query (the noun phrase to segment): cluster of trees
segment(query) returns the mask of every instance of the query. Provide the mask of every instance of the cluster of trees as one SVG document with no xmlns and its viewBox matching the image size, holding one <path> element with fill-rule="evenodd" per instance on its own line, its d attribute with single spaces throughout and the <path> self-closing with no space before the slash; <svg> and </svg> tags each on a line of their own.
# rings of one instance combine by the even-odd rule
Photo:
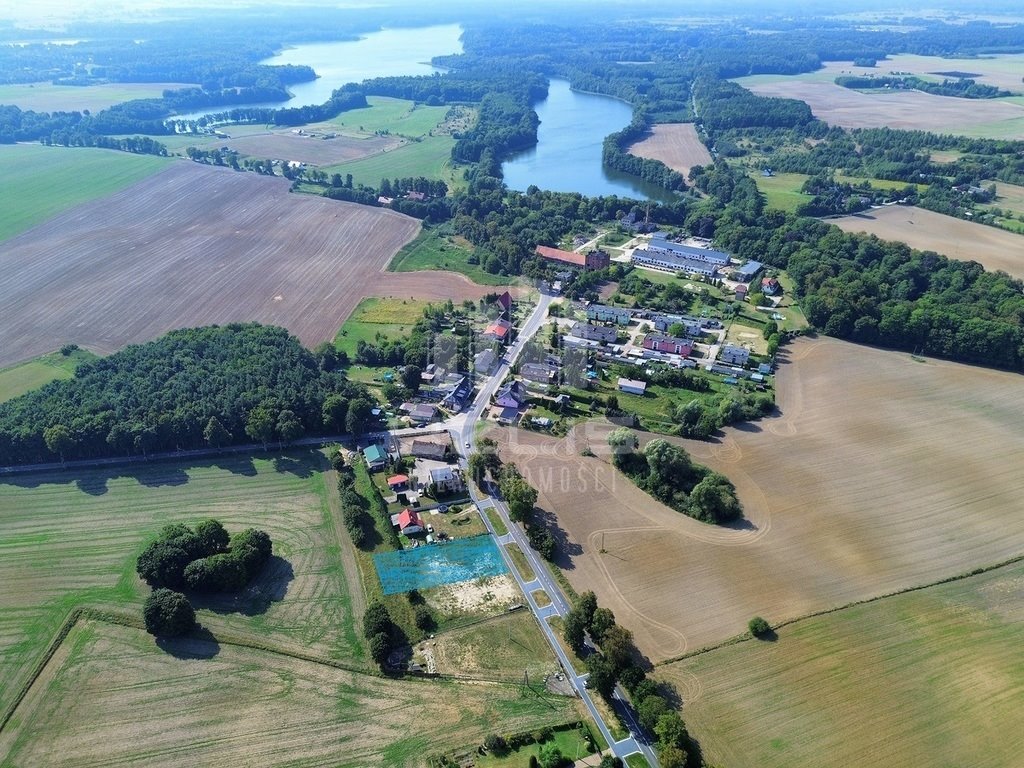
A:
<svg viewBox="0 0 1024 768">
<path fill-rule="evenodd" d="M 333 174 L 323 193 L 324 197 L 378 207 L 385 205 L 398 212 L 436 224 L 448 220 L 452 214 L 452 200 L 447 197 L 448 187 L 443 181 L 418 177 L 412 177 L 389 179 L 385 178 L 381 180 L 379 187 L 375 188 L 361 184 L 353 186 L 351 173 L 344 179 L 338 174 Z M 409 192 L 420 192 L 428 197 L 424 201 L 407 198 Z M 391 198 L 391 203 L 384 203 L 379 200 L 381 196 Z"/>
<path fill-rule="evenodd" d="M 882 89 L 912 89 L 935 95 L 973 99 L 991 99 L 1012 96 L 1011 92 L 991 85 L 981 84 L 970 78 L 944 79 L 941 83 L 930 81 L 914 76 L 854 76 L 846 75 L 835 78 L 835 83 L 843 87 L 859 90 Z"/>
<path fill-rule="evenodd" d="M 647 732 L 656 735 L 659 761 L 666 768 L 681 768 L 687 764 L 690 739 L 681 717 L 673 710 L 655 682 L 649 679 L 637 660 L 641 657 L 634 645 L 631 632 L 617 624 L 613 612 L 606 608 L 599 607 L 594 593 L 589 591 L 581 594 L 566 616 L 563 633 L 566 642 L 574 652 L 586 659 L 589 686 L 608 700 L 620 682 L 629 692 L 640 723 Z M 586 653 L 587 636 L 601 649 L 598 653 Z"/>
<path fill-rule="evenodd" d="M 735 520 L 742 515 L 742 509 L 733 485 L 727 478 L 693 462 L 685 450 L 662 439 L 651 440 L 642 450 L 638 450 L 639 441 L 635 432 L 620 427 L 609 434 L 608 441 L 612 451 L 614 465 L 644 490 L 673 509 L 704 522 L 722 524 Z"/>
<path fill-rule="evenodd" d="M 272 541 L 264 531 L 249 528 L 230 537 L 220 522 L 212 519 L 200 522 L 194 529 L 182 524 L 172 524 L 164 527 L 156 539 L 145 548 L 136 560 L 136 571 L 154 590 L 144 603 L 143 616 L 147 631 L 158 637 L 176 637 L 189 633 L 195 627 L 195 613 L 190 601 L 180 590 L 186 589 L 196 592 L 226 592 L 239 590 L 255 578 L 269 559 L 272 552 Z"/>
<path fill-rule="evenodd" d="M 41 137 L 40 142 L 47 146 L 86 147 L 93 147 L 117 150 L 137 154 L 147 154 L 161 156 L 168 156 L 168 150 L 165 145 L 149 136 L 133 136 L 118 138 L 76 131 L 55 130 L 50 135 Z"/>
<path fill-rule="evenodd" d="M 708 77 L 700 77 L 693 83 L 693 97 L 697 105 L 696 110 L 702 124 L 710 131 L 724 129 L 760 126 L 777 128 L 798 126 L 810 123 L 814 120 L 810 107 L 804 102 L 794 99 L 771 98 L 759 96 L 731 81 Z"/>
<path fill-rule="evenodd" d="M 251 323 L 178 330 L 146 344 L 128 346 L 114 355 L 80 365 L 73 379 L 54 382 L 0 405 L 0 453 L 10 464 L 137 454 L 248 442 L 292 441 L 306 432 L 322 434 L 337 431 L 340 424 L 358 435 L 370 422 L 372 405 L 363 386 L 346 380 L 341 374 L 323 369 L 317 356 L 302 347 L 285 329 Z"/>
<path fill-rule="evenodd" d="M 368 605 L 363 618 L 363 632 L 368 644 L 372 660 L 382 668 L 386 665 L 392 646 L 393 637 L 398 630 L 385 605 L 379 601 L 374 601 Z"/>
<path fill-rule="evenodd" d="M 338 476 L 337 486 L 339 492 L 342 521 L 354 545 L 359 549 L 372 547 L 373 541 L 374 522 L 367 508 L 367 502 L 355 489 L 355 477 L 353 469 L 345 464 L 341 451 L 336 451 L 332 457 L 332 466 L 336 469 Z"/>
</svg>

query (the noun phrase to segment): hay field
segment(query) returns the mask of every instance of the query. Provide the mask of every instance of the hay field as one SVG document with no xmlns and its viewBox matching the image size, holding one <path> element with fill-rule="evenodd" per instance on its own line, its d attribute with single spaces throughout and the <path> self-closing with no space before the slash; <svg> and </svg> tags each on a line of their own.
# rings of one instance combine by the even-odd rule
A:
<svg viewBox="0 0 1024 768">
<path fill-rule="evenodd" d="M 798 99 L 808 104 L 816 117 L 830 124 L 848 128 L 864 128 L 887 127 L 910 130 L 920 130 L 997 138 L 1019 138 L 1024 128 L 1024 107 L 1011 101 L 995 99 L 964 99 L 934 95 L 916 91 L 885 92 L 875 93 L 844 88 L 832 82 L 835 76 L 819 72 L 792 76 L 758 75 L 735 79 L 738 84 L 762 96 Z"/>
<path fill-rule="evenodd" d="M 210 602 L 207 609 L 198 611 L 200 621 L 219 636 L 223 633 L 259 638 L 278 647 L 312 651 L 361 664 L 365 662 L 352 615 L 360 610 L 361 593 L 351 597 L 346 584 L 359 584 L 353 563 L 347 561 L 328 508 L 326 483 L 334 483 L 321 453 L 310 451 L 225 457 L 199 463 L 168 462 L 144 466 L 49 473 L 0 478 L 0 582 L 5 586 L 0 594 L 0 710 L 2 714 L 71 609 L 84 605 L 138 616 L 148 590 L 134 571 L 135 557 L 164 524 L 216 517 L 232 532 L 251 526 L 267 530 L 273 540 L 276 559 L 239 605 Z"/>
<path fill-rule="evenodd" d="M 398 274 L 382 272 L 396 252 L 419 232 L 420 222 L 395 212 L 320 198 L 288 194 L 289 181 L 181 161 L 162 172 L 109 197 L 73 208 L 6 242 L 0 256 L 0 300 L 6 315 L 0 330 L 0 366 L 6 366 L 73 342 L 105 354 L 129 343 L 147 341 L 173 328 L 251 320 L 285 326 L 308 345 L 330 339 L 362 298 L 369 295 L 461 300 L 481 297 L 487 290 L 451 273 Z"/>
<path fill-rule="evenodd" d="M 86 350 L 78 349 L 64 355 L 58 351 L 0 370 L 0 402 L 4 402 L 57 379 L 71 379 L 80 363 L 96 359 L 96 356 Z"/>
<path fill-rule="evenodd" d="M 85 86 L 56 85 L 51 82 L 40 82 L 29 84 L 0 84 L 0 103 L 15 105 L 21 109 L 40 112 L 89 110 L 95 113 L 117 104 L 136 99 L 160 98 L 164 90 L 197 87 L 197 84 L 177 83 L 108 83 Z"/>
<path fill-rule="evenodd" d="M 396 148 L 402 144 L 402 139 L 395 137 L 369 136 L 358 138 L 339 136 L 329 139 L 297 134 L 288 129 L 221 140 L 220 145 L 226 146 L 246 156 L 298 162 L 318 166 L 327 166 L 368 157 Z"/>
<path fill-rule="evenodd" d="M 979 83 L 994 86 L 1017 94 L 1024 93 L 1024 54 L 1003 54 L 987 55 L 971 58 L 952 58 L 906 54 L 898 54 L 880 60 L 874 68 L 858 67 L 849 62 L 825 62 L 823 68 L 813 73 L 831 81 L 842 74 L 885 76 L 892 72 L 908 72 L 924 79 L 939 82 L 948 77 L 937 73 L 944 72 L 968 73 Z"/>
<path fill-rule="evenodd" d="M 788 768 L 796 765 L 886 767 L 891 766 L 969 766 L 988 768 L 1019 765 L 1024 741 L 1020 707 L 1024 696 L 1024 667 L 1019 658 L 1024 639 L 1024 610 L 1020 598 L 1024 583 L 1024 565 L 1017 564 L 967 579 L 877 601 L 780 628 L 776 642 L 749 641 L 660 668 L 656 676 L 673 681 L 683 695 L 685 719 L 709 762 L 741 768 Z"/>
<path fill-rule="evenodd" d="M 346 671 L 310 661 L 240 646 L 193 641 L 164 652 L 141 630 L 88 621 L 77 624 L 24 702 L 16 722 L 0 736 L 0 759 L 7 765 L 88 766 L 115 765 L 168 766 L 193 765 L 424 766 L 427 757 L 458 745 L 480 743 L 489 732 L 522 731 L 579 718 L 574 698 L 524 695 L 514 686 L 389 679 Z"/>
<path fill-rule="evenodd" d="M 852 215 L 827 220 L 847 232 L 864 232 L 875 235 L 884 240 L 901 241 L 917 249 L 934 251 L 958 260 L 979 262 L 989 271 L 1001 270 L 1015 277 L 1024 278 L 1024 236 L 1015 233 L 937 213 L 922 208 L 893 205 Z"/>
<path fill-rule="evenodd" d="M 645 158 L 659 160 L 688 179 L 692 168 L 697 165 L 708 165 L 712 163 L 710 152 L 700 140 L 694 123 L 656 124 L 651 128 L 651 135 L 634 144 L 627 149 L 629 153 Z"/>
<path fill-rule="evenodd" d="M 780 416 L 728 430 L 715 442 L 680 441 L 697 461 L 727 475 L 736 485 L 747 519 L 733 528 L 713 527 L 691 520 L 652 500 L 608 464 L 605 438 L 610 426 L 596 422 L 578 426 L 564 440 L 522 431 L 503 431 L 505 456 L 514 461 L 540 491 L 539 507 L 557 517 L 567 578 L 577 590 L 592 589 L 635 636 L 640 649 L 656 662 L 745 633 L 747 620 L 758 613 L 773 623 L 913 585 L 927 583 L 1024 553 L 1024 523 L 1019 514 L 1024 485 L 1024 415 L 1019 406 L 1021 379 L 1015 374 L 937 361 L 916 362 L 903 353 L 875 350 L 825 338 L 799 340 L 786 349 L 776 384 Z M 579 454 L 587 445 L 599 456 L 591 458 Z"/>
</svg>

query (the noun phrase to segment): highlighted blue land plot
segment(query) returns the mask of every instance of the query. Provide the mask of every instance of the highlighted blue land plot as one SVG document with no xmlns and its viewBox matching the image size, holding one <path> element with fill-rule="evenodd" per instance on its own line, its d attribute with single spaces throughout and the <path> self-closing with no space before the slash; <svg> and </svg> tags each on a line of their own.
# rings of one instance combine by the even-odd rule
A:
<svg viewBox="0 0 1024 768">
<path fill-rule="evenodd" d="M 418 547 L 413 549 L 382 553 L 374 555 L 375 564 L 385 595 L 401 593 L 416 589 L 425 589 L 452 583 L 500 575 L 508 572 L 494 539 L 487 534 L 474 537 Z"/>
</svg>

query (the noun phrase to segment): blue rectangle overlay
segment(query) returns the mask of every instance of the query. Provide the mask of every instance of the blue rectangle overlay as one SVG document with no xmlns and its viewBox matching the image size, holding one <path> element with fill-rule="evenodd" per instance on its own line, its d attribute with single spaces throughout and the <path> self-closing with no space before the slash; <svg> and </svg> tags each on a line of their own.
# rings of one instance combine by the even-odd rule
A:
<svg viewBox="0 0 1024 768">
<path fill-rule="evenodd" d="M 375 564 L 385 595 L 407 592 L 414 589 L 426 589 L 446 584 L 500 575 L 508 572 L 496 543 L 490 535 L 481 535 L 475 537 L 417 547 L 413 549 L 382 553 L 374 555 Z"/>
</svg>

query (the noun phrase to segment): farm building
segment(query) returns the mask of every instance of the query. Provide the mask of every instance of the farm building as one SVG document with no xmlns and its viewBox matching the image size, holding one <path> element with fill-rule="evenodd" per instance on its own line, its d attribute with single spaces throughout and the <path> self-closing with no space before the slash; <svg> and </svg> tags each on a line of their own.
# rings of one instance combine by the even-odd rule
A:
<svg viewBox="0 0 1024 768">
<path fill-rule="evenodd" d="M 503 342 L 508 338 L 511 325 L 507 320 L 499 318 L 486 327 L 482 335 L 484 338 L 491 339 L 496 341 Z"/>
<path fill-rule="evenodd" d="M 643 381 L 624 378 L 620 377 L 618 380 L 618 390 L 630 394 L 645 395 L 647 383 Z"/>
<path fill-rule="evenodd" d="M 611 262 L 607 253 L 597 250 L 585 254 L 538 245 L 534 253 L 544 260 L 587 270 L 597 270 L 607 268 Z"/>
<path fill-rule="evenodd" d="M 460 490 L 464 487 L 461 476 L 456 470 L 449 466 L 429 470 L 430 484 L 435 486 L 438 492 L 443 493 L 448 493 Z"/>
<path fill-rule="evenodd" d="M 632 318 L 632 313 L 630 309 L 612 307 L 598 304 L 590 304 L 586 310 L 588 320 L 595 320 L 599 322 L 612 322 L 618 325 L 628 325 Z"/>
<path fill-rule="evenodd" d="M 689 339 L 653 333 L 645 334 L 643 342 L 643 347 L 648 350 L 680 355 L 686 357 L 691 354 L 693 346 L 693 342 Z"/>
<path fill-rule="evenodd" d="M 388 458 L 387 454 L 378 444 L 372 444 L 362 450 L 363 456 L 369 470 L 375 470 L 383 468 L 387 464 Z"/>
<path fill-rule="evenodd" d="M 693 259 L 674 253 L 637 248 L 633 253 L 631 260 L 633 264 L 656 269 L 691 274 L 697 274 L 714 278 L 717 274 L 717 266 L 706 261 Z"/>
<path fill-rule="evenodd" d="M 687 245 L 670 241 L 655 234 L 648 245 L 647 250 L 665 254 L 671 254 L 692 260 L 706 262 L 720 268 L 728 265 L 730 257 L 727 253 L 713 249 Z"/>
<path fill-rule="evenodd" d="M 409 453 L 414 457 L 442 461 L 446 459 L 449 447 L 446 443 L 428 440 L 418 440 L 413 440 Z"/>
<path fill-rule="evenodd" d="M 747 262 L 742 266 L 735 269 L 733 274 L 735 279 L 740 282 L 749 283 L 763 268 L 763 264 L 752 260 Z"/>
<path fill-rule="evenodd" d="M 416 511 L 411 509 L 405 508 L 397 517 L 397 525 L 401 533 L 406 536 L 423 533 L 425 529 L 422 520 Z"/>
<path fill-rule="evenodd" d="M 528 397 L 528 393 L 524 384 L 520 381 L 512 381 L 502 387 L 495 395 L 495 401 L 497 405 L 503 408 L 518 408 L 527 402 Z"/>
<path fill-rule="evenodd" d="M 723 363 L 738 365 L 745 365 L 749 359 L 750 352 L 747 348 L 729 344 L 722 346 L 719 358 Z"/>
<path fill-rule="evenodd" d="M 572 335 L 582 339 L 604 343 L 614 343 L 617 337 L 617 329 L 613 327 L 598 326 L 587 323 L 576 323 L 572 329 Z"/>
</svg>

